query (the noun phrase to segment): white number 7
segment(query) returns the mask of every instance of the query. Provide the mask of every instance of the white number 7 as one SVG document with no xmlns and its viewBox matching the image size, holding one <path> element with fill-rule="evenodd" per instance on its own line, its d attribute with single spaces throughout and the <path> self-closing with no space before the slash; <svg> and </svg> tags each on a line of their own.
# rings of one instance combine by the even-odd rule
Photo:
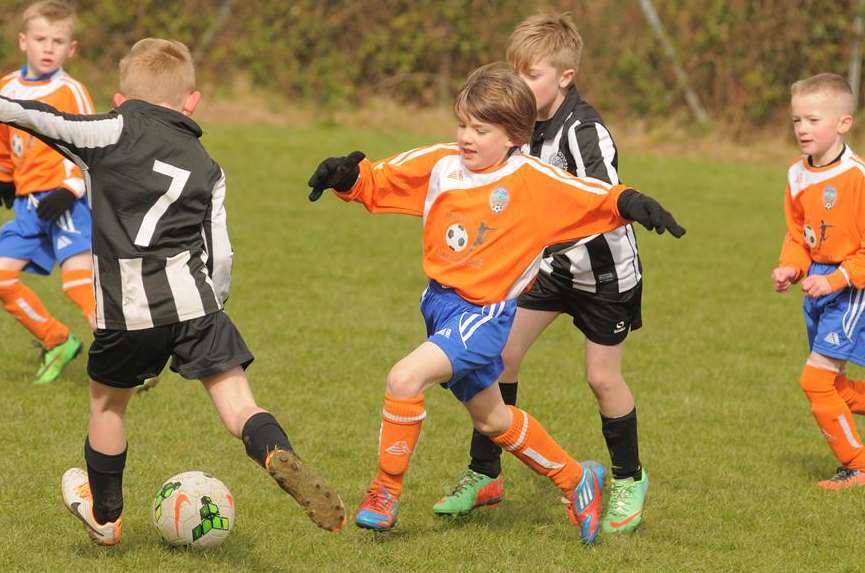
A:
<svg viewBox="0 0 865 573">
<path fill-rule="evenodd" d="M 145 215 L 134 242 L 136 246 L 148 247 L 155 231 L 156 226 L 171 204 L 177 200 L 182 192 L 190 176 L 191 172 L 155 159 L 152 171 L 171 177 L 171 182 L 167 191 L 157 199 Z"/>
</svg>

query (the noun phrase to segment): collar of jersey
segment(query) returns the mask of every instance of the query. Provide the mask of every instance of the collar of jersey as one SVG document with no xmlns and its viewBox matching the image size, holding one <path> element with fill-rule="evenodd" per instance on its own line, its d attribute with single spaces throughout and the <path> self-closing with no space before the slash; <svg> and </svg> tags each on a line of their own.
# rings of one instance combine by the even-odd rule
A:
<svg viewBox="0 0 865 573">
<path fill-rule="evenodd" d="M 31 83 L 46 82 L 58 76 L 62 73 L 62 67 L 50 72 L 45 73 L 33 78 L 27 78 L 28 68 L 27 64 L 24 64 L 20 70 L 20 81 Z"/>
<path fill-rule="evenodd" d="M 819 167 L 812 164 L 812 158 L 810 155 L 803 158 L 803 164 L 808 171 L 815 172 L 821 172 L 832 168 L 841 161 L 849 149 L 847 145 L 845 144 L 837 157 L 828 163 Z"/>
<path fill-rule="evenodd" d="M 189 117 L 178 111 L 162 106 L 156 105 L 142 100 L 130 99 L 123 102 L 117 109 L 122 112 L 125 111 L 133 111 L 150 115 L 156 117 L 159 121 L 179 130 L 190 132 L 197 137 L 201 137 L 203 132 L 198 124 Z"/>
<path fill-rule="evenodd" d="M 545 140 L 553 139 L 563 125 L 568 116 L 573 112 L 581 98 L 573 83 L 568 90 L 565 99 L 551 119 L 549 119 L 543 129 L 543 136 Z"/>
</svg>

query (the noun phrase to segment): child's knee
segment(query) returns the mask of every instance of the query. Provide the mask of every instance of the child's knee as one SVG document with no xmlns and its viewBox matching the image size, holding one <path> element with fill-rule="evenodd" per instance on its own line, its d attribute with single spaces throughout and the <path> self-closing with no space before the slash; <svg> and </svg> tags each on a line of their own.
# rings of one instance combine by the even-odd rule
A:
<svg viewBox="0 0 865 573">
<path fill-rule="evenodd" d="M 423 392 L 423 380 L 411 369 L 403 365 L 397 364 L 389 372 L 387 378 L 387 390 L 389 394 L 397 398 L 411 398 Z"/>
<path fill-rule="evenodd" d="M 509 407 L 505 406 L 504 407 L 495 409 L 485 416 L 473 418 L 473 427 L 480 433 L 489 437 L 500 435 L 508 431 L 512 423 L 512 415 Z"/>
</svg>

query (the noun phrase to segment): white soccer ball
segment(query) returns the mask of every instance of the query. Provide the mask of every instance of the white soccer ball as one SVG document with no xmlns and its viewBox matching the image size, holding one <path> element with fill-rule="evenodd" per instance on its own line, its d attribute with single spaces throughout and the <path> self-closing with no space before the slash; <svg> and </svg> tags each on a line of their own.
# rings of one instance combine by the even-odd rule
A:
<svg viewBox="0 0 865 573">
<path fill-rule="evenodd" d="M 462 225 L 456 223 L 449 226 L 446 232 L 445 240 L 449 248 L 455 252 L 459 252 L 465 249 L 468 243 L 468 233 Z"/>
<path fill-rule="evenodd" d="M 235 508 L 234 499 L 226 485 L 211 474 L 199 471 L 188 471 L 173 476 L 164 483 L 156 494 L 152 510 L 152 521 L 164 541 L 173 546 L 187 546 L 197 548 L 215 547 L 226 539 L 235 523 Z"/>
</svg>

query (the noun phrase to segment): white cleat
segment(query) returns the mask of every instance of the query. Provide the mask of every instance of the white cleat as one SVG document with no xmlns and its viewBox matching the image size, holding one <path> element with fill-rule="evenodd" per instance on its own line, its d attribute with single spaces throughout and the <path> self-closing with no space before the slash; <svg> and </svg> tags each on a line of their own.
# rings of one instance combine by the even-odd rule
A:
<svg viewBox="0 0 865 573">
<path fill-rule="evenodd" d="M 93 500 L 89 485 L 87 472 L 80 468 L 71 468 L 63 474 L 61 485 L 62 493 L 65 506 L 74 516 L 82 522 L 89 536 L 96 544 L 110 546 L 118 544 L 121 539 L 123 518 L 122 514 L 116 521 L 99 524 L 93 514 Z"/>
</svg>

